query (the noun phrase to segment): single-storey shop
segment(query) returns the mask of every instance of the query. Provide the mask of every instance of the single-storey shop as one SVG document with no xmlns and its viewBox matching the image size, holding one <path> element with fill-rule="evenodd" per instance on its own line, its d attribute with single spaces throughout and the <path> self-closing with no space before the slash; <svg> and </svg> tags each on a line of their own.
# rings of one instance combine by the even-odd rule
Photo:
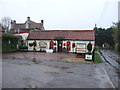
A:
<svg viewBox="0 0 120 90">
<path fill-rule="evenodd" d="M 92 45 L 92 49 L 93 51 L 95 41 L 93 40 L 95 39 L 94 36 L 94 30 L 47 30 L 41 31 L 33 30 L 35 31 L 30 31 L 30 32 L 27 39 L 28 51 L 47 51 L 49 49 L 53 50 L 55 52 L 71 52 L 82 53 L 86 53 L 87 51 L 87 44 L 90 42 Z"/>
</svg>

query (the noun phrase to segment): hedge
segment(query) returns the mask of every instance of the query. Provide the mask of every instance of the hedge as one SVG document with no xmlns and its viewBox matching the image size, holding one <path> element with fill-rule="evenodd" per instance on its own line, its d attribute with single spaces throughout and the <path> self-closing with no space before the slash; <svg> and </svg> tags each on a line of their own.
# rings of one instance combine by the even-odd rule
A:
<svg viewBox="0 0 120 90">
<path fill-rule="evenodd" d="M 114 47 L 116 52 L 120 53 L 120 44 L 118 43 L 116 43 Z"/>
<path fill-rule="evenodd" d="M 19 40 L 19 37 L 14 35 L 10 34 L 3 33 L 2 36 L 2 52 L 13 52 L 18 51 L 17 45 Z"/>
</svg>

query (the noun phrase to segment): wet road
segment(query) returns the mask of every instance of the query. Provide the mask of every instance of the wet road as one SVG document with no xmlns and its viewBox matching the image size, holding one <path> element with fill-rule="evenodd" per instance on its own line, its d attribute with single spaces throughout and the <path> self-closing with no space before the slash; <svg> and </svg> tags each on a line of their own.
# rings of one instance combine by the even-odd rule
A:
<svg viewBox="0 0 120 90">
<path fill-rule="evenodd" d="M 111 50 L 100 50 L 100 52 L 97 52 L 100 54 L 103 61 L 103 64 L 102 62 L 104 69 L 105 67 L 105 69 L 111 80 L 116 88 L 118 88 L 119 85 L 117 84 L 120 84 L 120 79 L 119 81 L 120 77 L 119 79 L 120 73 L 119 69 L 120 70 L 119 66 L 120 67 L 118 62 L 119 56 L 116 54 Z"/>
<path fill-rule="evenodd" d="M 114 88 L 114 86 L 112 83 L 105 70 L 102 66 L 101 64 L 88 64 L 74 63 L 70 63 L 59 61 L 40 61 L 36 63 L 32 61 L 23 59 L 3 59 L 2 66 L 3 66 L 2 71 L 3 69 L 3 81 L 3 88 Z"/>
</svg>

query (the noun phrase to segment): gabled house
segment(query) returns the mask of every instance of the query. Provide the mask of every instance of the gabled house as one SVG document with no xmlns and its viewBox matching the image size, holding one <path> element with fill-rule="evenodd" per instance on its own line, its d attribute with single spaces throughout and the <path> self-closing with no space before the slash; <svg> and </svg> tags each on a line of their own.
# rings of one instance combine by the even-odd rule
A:
<svg viewBox="0 0 120 90">
<path fill-rule="evenodd" d="M 44 26 L 44 22 L 45 21 L 41 20 L 41 23 L 37 23 L 31 20 L 30 21 L 30 17 L 27 17 L 27 19 L 25 23 L 16 23 L 16 20 L 11 21 L 11 26 L 10 33 L 14 33 L 27 32 L 29 33 L 30 30 L 45 30 Z"/>
<path fill-rule="evenodd" d="M 25 23 L 16 23 L 16 20 L 11 21 L 11 28 L 9 32 L 10 33 L 15 35 L 22 36 L 23 41 L 21 42 L 24 42 L 27 46 L 26 40 L 28 36 L 30 31 L 33 30 L 37 30 L 42 31 L 40 30 L 45 30 L 44 26 L 44 22 L 45 21 L 41 20 L 41 23 L 37 23 L 31 20 L 30 17 L 27 17 L 27 21 L 26 19 Z"/>
</svg>

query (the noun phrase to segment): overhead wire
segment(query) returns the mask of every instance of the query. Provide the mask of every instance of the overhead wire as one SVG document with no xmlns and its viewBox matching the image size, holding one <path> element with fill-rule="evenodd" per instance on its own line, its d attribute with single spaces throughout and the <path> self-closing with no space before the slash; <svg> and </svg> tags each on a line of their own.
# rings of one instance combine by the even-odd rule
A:
<svg viewBox="0 0 120 90">
<path fill-rule="evenodd" d="M 104 4 L 103 9 L 97 23 L 101 24 L 103 21 L 103 19 L 105 15 L 107 12 L 108 8 L 110 4 L 110 1 L 112 0 L 106 0 Z"/>
</svg>

